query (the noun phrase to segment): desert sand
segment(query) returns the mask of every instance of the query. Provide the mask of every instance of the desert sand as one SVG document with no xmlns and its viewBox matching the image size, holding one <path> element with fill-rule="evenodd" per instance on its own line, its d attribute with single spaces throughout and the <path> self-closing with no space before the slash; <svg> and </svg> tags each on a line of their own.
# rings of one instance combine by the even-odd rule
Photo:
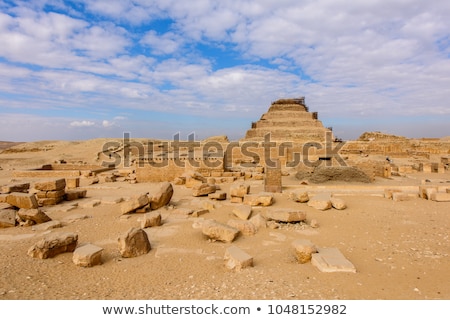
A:
<svg viewBox="0 0 450 320">
<path fill-rule="evenodd" d="M 227 200 L 214 202 L 214 209 L 198 218 L 176 213 L 175 208 L 198 208 L 203 198 L 192 198 L 192 190 L 183 185 L 174 185 L 174 193 L 169 205 L 162 209 L 163 226 L 146 228 L 152 248 L 148 254 L 133 258 L 122 258 L 118 250 L 117 238 L 132 227 L 139 227 L 142 214 L 135 213 L 122 217 L 119 204 L 111 203 L 111 199 L 126 198 L 144 192 L 154 193 L 159 183 L 104 182 L 91 185 L 81 178 L 81 187 L 87 190 L 87 198 L 73 201 L 79 203 L 75 209 L 65 212 L 65 203 L 41 208 L 54 220 L 63 220 L 69 216 L 84 214 L 88 217 L 49 231 L 33 231 L 31 226 L 0 229 L 0 300 L 49 299 L 53 300 L 120 299 L 196 299 L 277 299 L 281 300 L 302 299 L 402 299 L 407 300 L 450 299 L 450 202 L 438 202 L 417 198 L 397 202 L 384 197 L 360 194 L 341 196 L 347 203 L 347 209 L 321 211 L 289 199 L 289 191 L 300 186 L 292 171 L 288 176 L 283 176 L 283 192 L 274 194 L 275 202 L 272 207 L 301 209 L 307 213 L 307 221 L 316 220 L 319 226 L 314 228 L 307 224 L 284 225 L 279 228 L 262 228 L 253 236 L 239 236 L 233 243 L 254 257 L 254 266 L 237 272 L 229 270 L 224 266 L 224 252 L 231 244 L 207 240 L 198 227 L 202 220 L 213 219 L 225 223 L 234 217 L 232 210 L 236 205 Z M 98 152 L 106 139 L 84 141 L 45 141 L 25 144 L 22 152 L 0 153 L 0 186 L 13 182 L 33 182 L 40 179 L 12 177 L 14 170 L 26 169 L 61 160 L 94 163 Z M 27 250 L 48 233 L 62 231 L 77 232 L 80 244 L 91 243 L 104 248 L 102 264 L 89 268 L 77 267 L 72 261 L 72 253 L 64 253 L 49 259 L 36 259 L 27 255 Z M 330 273 L 321 272 L 310 263 L 300 264 L 296 261 L 291 243 L 297 239 L 308 239 L 319 247 L 336 247 L 356 267 L 357 273 L 334 272 Z M 418 185 L 425 179 L 440 184 L 449 184 L 450 174 L 446 173 L 413 173 L 388 179 L 378 178 L 370 185 L 377 186 Z M 252 194 L 263 190 L 263 181 L 246 181 L 249 185 Z M 254 207 L 252 215 L 263 213 L 271 207 Z M 349 183 L 331 182 L 324 185 L 349 187 Z M 91 208 L 83 204 L 99 199 L 100 204 Z M 220 187 L 226 193 L 231 185 L 224 182 Z"/>
</svg>

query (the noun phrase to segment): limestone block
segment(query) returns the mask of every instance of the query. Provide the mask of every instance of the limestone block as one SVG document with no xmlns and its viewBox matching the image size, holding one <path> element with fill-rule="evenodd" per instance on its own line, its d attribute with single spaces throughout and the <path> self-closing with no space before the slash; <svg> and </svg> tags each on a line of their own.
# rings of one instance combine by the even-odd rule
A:
<svg viewBox="0 0 450 320">
<path fill-rule="evenodd" d="M 228 243 L 233 241 L 237 237 L 240 232 L 239 230 L 235 228 L 225 224 L 223 224 L 214 220 L 205 220 L 202 225 L 202 233 L 210 239 L 214 241 L 220 241 Z"/>
<path fill-rule="evenodd" d="M 241 203 L 243 202 L 243 198 L 241 197 L 231 196 L 230 201 L 232 203 Z"/>
<path fill-rule="evenodd" d="M 317 249 L 315 245 L 309 240 L 303 239 L 298 239 L 292 242 L 292 244 L 295 250 L 295 253 L 297 261 L 302 264 L 306 263 L 310 261 L 313 253 L 317 253 Z"/>
<path fill-rule="evenodd" d="M 42 207 L 43 206 L 49 206 L 58 204 L 64 200 L 64 197 L 61 197 L 57 198 L 44 198 L 38 199 L 38 205 Z"/>
<path fill-rule="evenodd" d="M 63 178 L 59 179 L 57 179 L 45 181 L 37 182 L 35 183 L 34 188 L 38 190 L 45 191 L 50 191 L 63 190 L 66 186 L 66 180 Z"/>
<path fill-rule="evenodd" d="M 235 246 L 232 246 L 226 249 L 224 257 L 226 269 L 227 268 L 231 270 L 238 271 L 248 267 L 253 267 L 253 257 L 241 249 Z"/>
<path fill-rule="evenodd" d="M 0 203 L 6 203 L 7 201 L 8 194 L 0 194 Z"/>
<path fill-rule="evenodd" d="M 302 190 L 294 190 L 289 194 L 289 198 L 296 202 L 305 203 L 309 201 L 309 196 L 307 192 Z"/>
<path fill-rule="evenodd" d="M 185 185 L 186 183 L 186 177 L 178 177 L 174 179 L 173 183 L 176 185 Z"/>
<path fill-rule="evenodd" d="M 199 210 L 194 210 L 191 215 L 194 217 L 200 217 L 202 215 L 209 213 L 209 210 L 207 209 L 197 209 Z"/>
<path fill-rule="evenodd" d="M 424 186 L 420 186 L 419 189 L 419 194 L 421 198 L 426 199 L 431 199 L 431 195 L 434 193 L 438 192 L 438 188 L 436 187 Z"/>
<path fill-rule="evenodd" d="M 146 205 L 149 203 L 149 199 L 147 195 L 148 194 L 140 194 L 142 195 L 132 197 L 130 200 L 122 202 L 121 205 L 121 213 L 124 214 L 130 213 L 137 209 Z"/>
<path fill-rule="evenodd" d="M 230 186 L 230 196 L 234 197 L 238 197 L 242 198 L 250 192 L 250 185 L 241 184 L 238 184 Z"/>
<path fill-rule="evenodd" d="M 393 193 L 397 193 L 402 192 L 401 190 L 397 189 L 389 189 L 389 188 L 384 190 L 384 197 L 388 199 L 393 199 Z"/>
<path fill-rule="evenodd" d="M 18 215 L 21 219 L 25 221 L 29 220 L 32 221 L 37 224 L 44 223 L 52 220 L 46 213 L 39 208 L 35 209 L 21 209 L 18 211 Z"/>
<path fill-rule="evenodd" d="M 295 223 L 302 222 L 306 220 L 306 214 L 304 211 L 293 209 L 275 209 L 273 210 L 268 210 L 265 214 L 265 218 L 269 221 L 273 221 L 287 223 Z"/>
<path fill-rule="evenodd" d="M 239 218 L 243 220 L 248 220 L 252 212 L 252 206 L 243 204 L 236 207 L 232 210 L 232 213 Z"/>
<path fill-rule="evenodd" d="M 70 201 L 86 197 L 87 191 L 88 190 L 82 189 L 68 189 L 70 190 L 66 190 L 64 197 L 65 200 Z"/>
<path fill-rule="evenodd" d="M 173 210 L 172 213 L 176 214 L 187 215 L 191 215 L 194 211 L 193 209 L 187 208 L 177 208 Z"/>
<path fill-rule="evenodd" d="M 28 255 L 34 258 L 47 259 L 55 256 L 62 253 L 69 252 L 73 252 L 76 248 L 78 240 L 78 234 L 74 233 L 65 232 L 63 233 L 59 233 L 51 234 L 43 239 L 39 241 L 28 250 Z"/>
<path fill-rule="evenodd" d="M 158 209 L 169 204 L 174 192 L 172 184 L 169 182 L 163 182 L 160 186 L 160 188 L 158 192 L 150 198 L 151 209 L 154 210 Z"/>
<path fill-rule="evenodd" d="M 257 229 L 258 230 L 262 228 L 266 228 L 267 226 L 267 222 L 265 218 L 260 214 L 258 214 L 256 215 L 251 217 L 249 220 Z"/>
<path fill-rule="evenodd" d="M 46 193 L 46 198 L 62 198 L 65 194 L 65 190 L 63 189 L 64 190 L 48 191 Z"/>
<path fill-rule="evenodd" d="M 96 265 L 100 265 L 102 262 L 102 253 L 104 249 L 95 245 L 91 244 L 87 244 L 77 248 L 76 249 L 73 254 L 72 260 L 75 265 L 83 267 L 91 267 Z"/>
<path fill-rule="evenodd" d="M 141 228 L 143 229 L 148 227 L 152 227 L 159 226 L 163 223 L 160 222 L 162 221 L 161 217 L 161 213 L 157 211 L 153 211 L 145 214 L 141 222 Z"/>
<path fill-rule="evenodd" d="M 148 238 L 146 232 L 142 229 L 132 228 L 127 231 L 127 233 L 122 236 L 118 238 L 119 251 L 123 258 L 127 258 L 136 257 L 141 255 L 146 254 L 151 250 L 151 245 Z"/>
<path fill-rule="evenodd" d="M 356 273 L 356 268 L 350 261 L 346 259 L 340 251 L 336 248 L 318 248 L 318 253 L 312 254 L 311 263 L 316 267 L 322 272 L 349 272 Z"/>
<path fill-rule="evenodd" d="M 308 202 L 308 206 L 312 207 L 319 210 L 326 210 L 331 209 L 332 205 L 331 200 L 331 195 L 328 193 L 319 193 L 311 198 Z"/>
<path fill-rule="evenodd" d="M 446 202 L 450 201 L 450 193 L 444 193 L 438 192 L 440 193 L 432 193 L 431 196 L 431 200 L 433 201 L 442 202 Z"/>
<path fill-rule="evenodd" d="M 71 189 L 78 188 L 80 185 L 80 178 L 78 177 L 75 177 L 71 178 L 66 178 L 66 188 Z"/>
<path fill-rule="evenodd" d="M 16 223 L 16 210 L 12 209 L 4 209 L 0 210 L 0 228 L 2 228 L 15 227 Z"/>
<path fill-rule="evenodd" d="M 20 208 L 29 209 L 38 208 L 38 203 L 36 198 L 34 194 L 29 194 L 25 193 L 13 192 L 15 193 L 10 193 L 7 197 L 7 203 L 13 206 Z"/>
<path fill-rule="evenodd" d="M 331 201 L 332 207 L 338 210 L 343 210 L 347 208 L 347 204 L 346 204 L 345 200 L 333 196 L 332 198 L 331 196 Z"/>
<path fill-rule="evenodd" d="M 257 194 L 251 195 L 245 195 L 243 201 L 243 203 L 248 205 L 255 206 L 269 206 L 273 204 L 273 194 L 264 192 L 262 192 Z"/>
<path fill-rule="evenodd" d="M 56 220 L 52 220 L 47 222 L 32 226 L 32 231 L 45 231 L 49 230 L 63 227 L 63 225 L 60 221 Z"/>
<path fill-rule="evenodd" d="M 392 195 L 392 199 L 395 201 L 407 201 L 416 198 L 418 198 L 418 194 L 407 193 L 401 192 L 394 192 Z"/>
<path fill-rule="evenodd" d="M 247 220 L 232 219 L 227 222 L 227 226 L 228 225 L 239 230 L 243 235 L 247 236 L 251 236 L 256 234 L 258 230 L 255 225 L 251 222 Z"/>
<path fill-rule="evenodd" d="M 208 198 L 214 200 L 220 200 L 218 201 L 226 200 L 227 198 L 227 193 L 225 192 L 217 192 L 216 190 L 216 192 L 208 194 Z"/>
<path fill-rule="evenodd" d="M 1 187 L 0 192 L 1 193 L 8 193 L 17 192 L 28 193 L 28 191 L 30 187 L 30 183 L 14 183 L 16 184 L 12 184 L 6 185 Z"/>
<path fill-rule="evenodd" d="M 206 196 L 212 193 L 216 192 L 216 187 L 217 186 L 206 183 L 202 183 L 202 184 L 194 186 L 192 195 L 195 197 L 204 196 Z"/>
</svg>

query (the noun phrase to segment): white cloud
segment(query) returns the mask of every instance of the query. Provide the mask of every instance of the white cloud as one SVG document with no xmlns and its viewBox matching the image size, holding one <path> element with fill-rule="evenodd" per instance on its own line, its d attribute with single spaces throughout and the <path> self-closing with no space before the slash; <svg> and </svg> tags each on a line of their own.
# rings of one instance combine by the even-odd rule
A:
<svg viewBox="0 0 450 320">
<path fill-rule="evenodd" d="M 95 125 L 95 122 L 87 120 L 84 120 L 80 121 L 73 121 L 70 123 L 70 127 L 91 127 Z"/>
</svg>

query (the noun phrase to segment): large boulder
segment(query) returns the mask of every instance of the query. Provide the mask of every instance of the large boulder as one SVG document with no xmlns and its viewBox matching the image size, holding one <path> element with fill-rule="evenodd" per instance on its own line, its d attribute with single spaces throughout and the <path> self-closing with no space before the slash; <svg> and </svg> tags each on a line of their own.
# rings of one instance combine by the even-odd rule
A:
<svg viewBox="0 0 450 320">
<path fill-rule="evenodd" d="M 304 222 L 306 219 L 306 214 L 304 211 L 293 209 L 276 209 L 274 210 L 268 210 L 265 214 L 265 218 L 269 221 L 273 221 L 285 223 L 295 223 Z"/>
<path fill-rule="evenodd" d="M 122 202 L 121 205 L 121 213 L 124 214 L 130 213 L 142 207 L 143 207 L 149 203 L 149 199 L 147 195 L 148 194 L 140 194 L 142 195 L 135 196 L 130 199 L 130 200 Z"/>
<path fill-rule="evenodd" d="M 136 257 L 141 255 L 146 254 L 151 250 L 151 245 L 148 238 L 146 232 L 142 229 L 135 228 L 131 228 L 122 236 L 118 238 L 119 251 L 122 257 L 127 258 Z"/>
<path fill-rule="evenodd" d="M 51 219 L 44 211 L 43 211 L 39 208 L 35 209 L 21 209 L 18 211 L 18 215 L 22 220 L 27 221 L 31 221 L 36 224 L 44 223 L 52 220 Z"/>
<path fill-rule="evenodd" d="M 202 225 L 202 233 L 210 239 L 214 241 L 220 241 L 228 243 L 233 241 L 237 237 L 240 232 L 239 230 L 235 228 L 225 224 L 223 224 L 214 220 L 205 220 Z"/>
<path fill-rule="evenodd" d="M 308 206 L 312 207 L 316 209 L 324 211 L 332 208 L 331 195 L 330 193 L 321 193 L 314 195 L 308 202 Z"/>
<path fill-rule="evenodd" d="M 16 223 L 16 210 L 12 209 L 0 209 L 0 228 L 4 228 L 15 227 Z"/>
<path fill-rule="evenodd" d="M 51 234 L 38 242 L 34 245 L 28 250 L 28 255 L 34 258 L 47 259 L 55 256 L 62 253 L 68 252 L 72 252 L 76 249 L 78 241 L 78 235 L 75 233 L 65 232 L 63 233 L 59 233 Z"/>
<path fill-rule="evenodd" d="M 163 182 L 160 186 L 160 188 L 158 192 L 151 197 L 150 201 L 151 209 L 155 210 L 167 205 L 170 201 L 172 197 L 174 192 L 172 184 L 169 182 Z"/>
<path fill-rule="evenodd" d="M 194 197 L 205 196 L 216 192 L 217 187 L 213 184 L 206 183 L 202 183 L 202 184 L 197 185 L 192 188 L 193 192 L 192 194 Z"/>
<path fill-rule="evenodd" d="M 29 209 L 34 209 L 39 207 L 38 202 L 35 195 L 34 194 L 30 194 L 17 192 L 14 192 L 7 195 L 7 203 L 18 208 Z"/>
</svg>

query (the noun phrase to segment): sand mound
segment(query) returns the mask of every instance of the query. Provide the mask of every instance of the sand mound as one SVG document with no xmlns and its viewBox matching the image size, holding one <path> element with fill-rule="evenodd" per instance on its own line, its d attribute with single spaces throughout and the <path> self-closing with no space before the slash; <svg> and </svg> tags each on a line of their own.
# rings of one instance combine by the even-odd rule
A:
<svg viewBox="0 0 450 320">
<path fill-rule="evenodd" d="M 316 167 L 313 172 L 307 172 L 301 171 L 296 174 L 296 178 L 300 180 L 307 180 L 313 183 L 324 183 L 330 181 L 360 182 L 365 183 L 370 183 L 371 181 L 367 174 L 355 167 Z"/>
</svg>

